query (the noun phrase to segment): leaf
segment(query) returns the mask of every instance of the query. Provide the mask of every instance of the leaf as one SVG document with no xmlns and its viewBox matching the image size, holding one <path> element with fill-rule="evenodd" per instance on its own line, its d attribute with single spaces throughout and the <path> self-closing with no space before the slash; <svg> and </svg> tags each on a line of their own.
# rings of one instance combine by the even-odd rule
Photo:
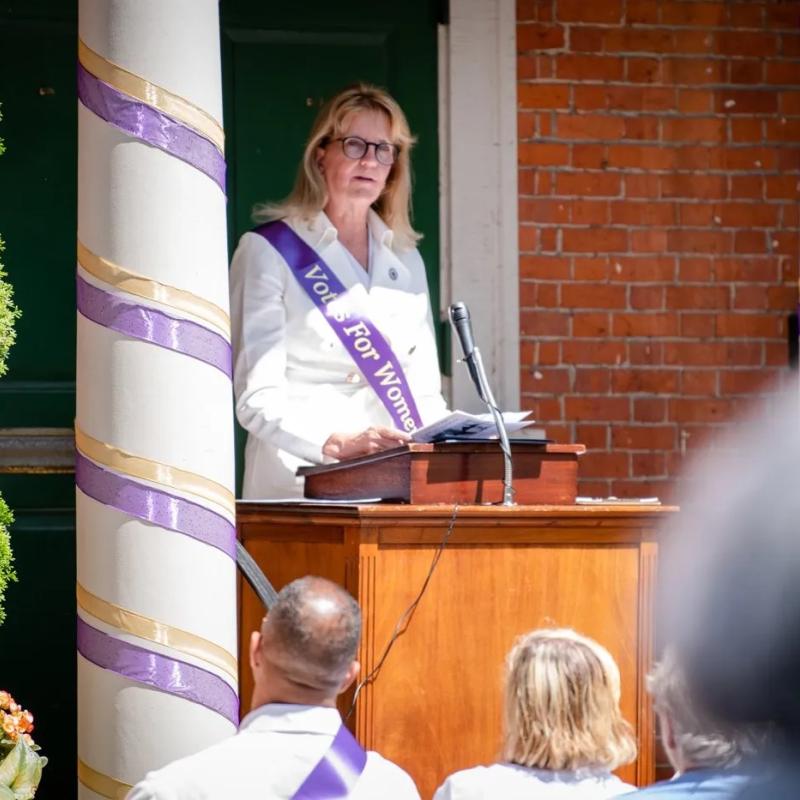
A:
<svg viewBox="0 0 800 800">
<path fill-rule="evenodd" d="M 0 786 L 0 800 L 16 800 L 15 794 L 6 786 Z"/>
<path fill-rule="evenodd" d="M 32 800 L 41 778 L 43 764 L 41 759 L 28 745 L 23 743 L 25 756 L 23 762 L 22 768 L 19 772 L 11 787 L 13 790 L 16 800 Z"/>
<path fill-rule="evenodd" d="M 0 786 L 6 787 L 10 786 L 15 779 L 25 757 L 24 744 L 22 740 L 18 739 L 16 744 L 0 764 Z"/>
</svg>

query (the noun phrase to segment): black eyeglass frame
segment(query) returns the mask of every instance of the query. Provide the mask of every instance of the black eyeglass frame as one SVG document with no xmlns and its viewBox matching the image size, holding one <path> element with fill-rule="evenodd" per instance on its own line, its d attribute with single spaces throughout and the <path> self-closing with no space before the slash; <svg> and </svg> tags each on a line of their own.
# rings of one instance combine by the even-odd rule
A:
<svg viewBox="0 0 800 800">
<path fill-rule="evenodd" d="M 352 160 L 359 160 L 365 156 L 370 146 L 375 147 L 375 157 L 378 162 L 385 166 L 393 166 L 396 162 L 400 152 L 399 146 L 390 142 L 376 142 L 368 141 L 358 136 L 352 135 L 350 136 L 327 139 L 327 143 L 338 141 L 341 142 L 342 151 L 346 157 Z M 360 142 L 363 146 L 362 152 L 356 156 L 349 155 L 346 150 L 346 142 L 353 141 Z M 391 148 L 392 160 L 388 162 L 381 159 L 379 148 Z"/>
</svg>

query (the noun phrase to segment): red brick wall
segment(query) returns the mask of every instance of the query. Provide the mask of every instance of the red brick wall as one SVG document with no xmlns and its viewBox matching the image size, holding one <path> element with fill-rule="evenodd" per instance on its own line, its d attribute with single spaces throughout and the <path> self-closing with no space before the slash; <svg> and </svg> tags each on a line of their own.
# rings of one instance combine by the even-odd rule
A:
<svg viewBox="0 0 800 800">
<path fill-rule="evenodd" d="M 658 0 L 518 0 L 517 10 L 522 407 L 530 407 L 557 440 L 583 442 L 591 449 L 581 464 L 582 494 L 668 497 L 684 453 L 698 446 L 772 379 L 788 381 L 787 317 L 797 304 L 800 177 L 800 3 L 777 0 L 710 2 Z"/>
</svg>

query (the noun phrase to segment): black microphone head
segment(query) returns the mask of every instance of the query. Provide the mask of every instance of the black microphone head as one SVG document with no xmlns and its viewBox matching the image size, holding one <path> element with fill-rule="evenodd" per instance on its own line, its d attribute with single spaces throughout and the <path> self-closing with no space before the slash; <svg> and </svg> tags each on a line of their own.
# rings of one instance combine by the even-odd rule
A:
<svg viewBox="0 0 800 800">
<path fill-rule="evenodd" d="M 470 321 L 470 313 L 465 303 L 461 302 L 457 302 L 450 305 L 449 310 L 449 315 L 451 323 L 457 323 L 465 320 Z"/>
</svg>

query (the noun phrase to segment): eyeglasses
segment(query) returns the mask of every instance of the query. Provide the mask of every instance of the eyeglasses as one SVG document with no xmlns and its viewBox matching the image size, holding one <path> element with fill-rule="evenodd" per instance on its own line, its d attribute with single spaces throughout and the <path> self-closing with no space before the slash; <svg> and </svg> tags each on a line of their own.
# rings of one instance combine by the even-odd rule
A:
<svg viewBox="0 0 800 800">
<path fill-rule="evenodd" d="M 351 159 L 356 160 L 363 158 L 371 145 L 375 148 L 375 156 L 378 162 L 389 167 L 394 164 L 399 153 L 399 148 L 394 144 L 387 142 L 369 142 L 358 136 L 348 136 L 330 140 L 333 141 L 340 141 L 342 144 L 342 149 L 345 156 Z"/>
</svg>

